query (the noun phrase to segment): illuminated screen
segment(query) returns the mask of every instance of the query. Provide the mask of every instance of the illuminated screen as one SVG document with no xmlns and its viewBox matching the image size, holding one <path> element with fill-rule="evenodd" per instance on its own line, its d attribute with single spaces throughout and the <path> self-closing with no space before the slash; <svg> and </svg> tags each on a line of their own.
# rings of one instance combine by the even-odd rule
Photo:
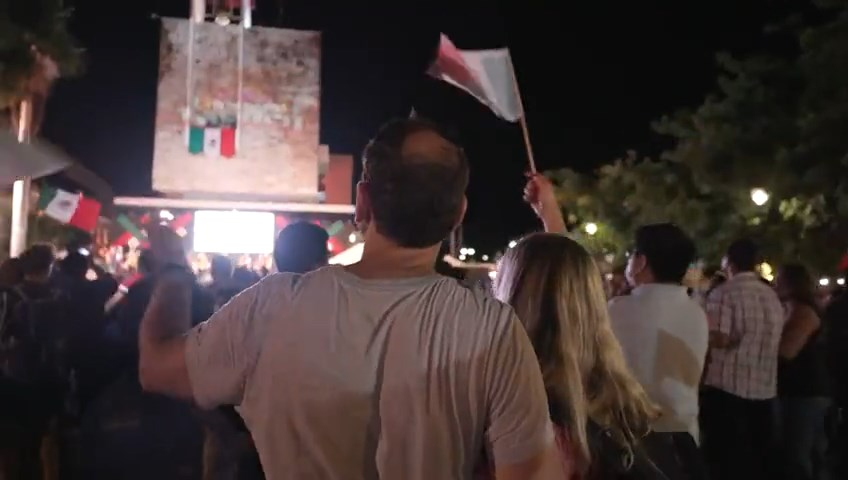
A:
<svg viewBox="0 0 848 480">
<path fill-rule="evenodd" d="M 273 253 L 275 229 L 275 221 L 274 214 L 270 212 L 210 211 L 198 211 L 194 213 L 193 240 L 193 248 L 194 252 L 229 254 L 268 254 Z"/>
</svg>

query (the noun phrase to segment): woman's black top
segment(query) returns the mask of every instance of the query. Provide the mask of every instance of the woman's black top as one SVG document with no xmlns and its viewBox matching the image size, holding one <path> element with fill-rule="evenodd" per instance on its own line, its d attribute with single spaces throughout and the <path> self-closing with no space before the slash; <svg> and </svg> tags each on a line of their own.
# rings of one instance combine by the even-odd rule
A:
<svg viewBox="0 0 848 480">
<path fill-rule="evenodd" d="M 830 390 L 827 362 L 826 342 L 824 324 L 823 322 L 818 329 L 812 334 L 796 357 L 792 359 L 779 358 L 778 377 L 778 396 L 783 397 L 818 397 L 829 396 Z"/>
</svg>

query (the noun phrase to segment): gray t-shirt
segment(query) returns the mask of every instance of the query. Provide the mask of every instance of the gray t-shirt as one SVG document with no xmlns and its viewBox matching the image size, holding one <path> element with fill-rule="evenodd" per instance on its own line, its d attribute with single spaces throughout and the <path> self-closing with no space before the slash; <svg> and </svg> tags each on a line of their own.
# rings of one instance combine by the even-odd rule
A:
<svg viewBox="0 0 848 480">
<path fill-rule="evenodd" d="M 502 303 L 460 286 L 455 280 L 439 276 L 386 280 L 362 280 L 340 267 L 328 267 L 303 276 L 274 274 L 234 298 L 208 321 L 189 332 L 186 360 L 194 398 L 205 409 L 228 404 L 237 405 L 255 441 L 267 479 L 468 479 L 479 463 L 512 464 L 528 460 L 554 442 L 543 383 L 534 350 L 513 311 Z"/>
</svg>

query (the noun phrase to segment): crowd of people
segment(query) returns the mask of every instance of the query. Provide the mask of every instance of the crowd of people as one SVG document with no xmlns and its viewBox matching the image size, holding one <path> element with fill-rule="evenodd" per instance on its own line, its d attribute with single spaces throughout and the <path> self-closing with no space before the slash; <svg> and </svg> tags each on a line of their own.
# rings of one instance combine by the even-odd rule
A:
<svg viewBox="0 0 848 480">
<path fill-rule="evenodd" d="M 845 404 L 848 298 L 842 291 L 822 303 L 810 274 L 801 264 L 783 265 L 772 285 L 755 272 L 760 260 L 755 242 L 743 238 L 728 246 L 722 269 L 704 292 L 682 285 L 697 255 L 693 241 L 675 224 L 644 225 L 635 232 L 621 284 L 610 289 L 592 256 L 568 232 L 549 180 L 531 173 L 523 195 L 545 228 L 505 251 L 490 292 L 470 287 L 436 271 L 443 241 L 465 216 L 469 165 L 461 148 L 434 123 L 414 118 L 390 122 L 379 131 L 364 152 L 363 176 L 358 185 L 355 221 L 365 240 L 361 262 L 348 266 L 327 266 L 326 232 L 309 223 L 292 224 L 281 233 L 274 255 L 278 273 L 262 277 L 236 271 L 224 256 L 213 260 L 212 284 L 201 286 L 187 264 L 181 238 L 164 226 L 149 229 L 150 248 L 141 259 L 144 275 L 112 309 L 102 309 L 118 286 L 104 271 L 94 281 L 84 278 L 90 265 L 84 256 L 70 252 L 52 272 L 53 250 L 39 245 L 3 265 L 2 329 L 3 391 L 3 451 L 8 478 L 447 479 L 827 479 L 840 475 L 831 453 L 841 448 L 838 413 Z"/>
</svg>

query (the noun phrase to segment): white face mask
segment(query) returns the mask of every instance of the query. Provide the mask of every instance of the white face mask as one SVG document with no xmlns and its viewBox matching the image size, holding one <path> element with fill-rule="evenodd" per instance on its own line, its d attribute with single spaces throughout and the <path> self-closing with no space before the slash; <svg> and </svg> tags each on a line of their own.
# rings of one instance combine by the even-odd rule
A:
<svg viewBox="0 0 848 480">
<path fill-rule="evenodd" d="M 625 278 L 629 286 L 634 287 L 636 286 L 636 281 L 635 277 L 640 271 L 634 271 L 634 262 L 637 254 L 632 254 L 628 259 L 627 264 L 625 270 Z"/>
</svg>

